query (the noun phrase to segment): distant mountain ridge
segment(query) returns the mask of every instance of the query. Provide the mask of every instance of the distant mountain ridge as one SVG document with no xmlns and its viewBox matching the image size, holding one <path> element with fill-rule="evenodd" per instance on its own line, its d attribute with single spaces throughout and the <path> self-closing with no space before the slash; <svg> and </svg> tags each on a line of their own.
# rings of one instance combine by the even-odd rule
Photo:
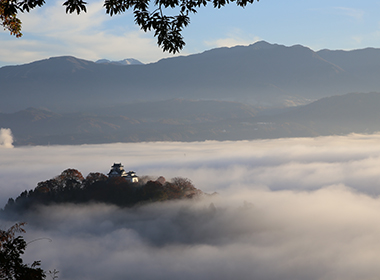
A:
<svg viewBox="0 0 380 280">
<path fill-rule="evenodd" d="M 204 139 L 214 139 L 224 127 L 220 128 L 218 123 L 228 120 L 250 118 L 257 113 L 250 107 L 240 103 L 217 101 L 197 101 L 174 99 L 173 100 L 121 105 L 107 108 L 99 108 L 89 113 L 80 112 L 60 114 L 43 109 L 30 108 L 14 113 L 5 114 L 0 112 L 0 127 L 11 128 L 16 145 L 78 144 L 88 144 L 120 142 L 161 141 L 200 141 Z"/>
<path fill-rule="evenodd" d="M 155 63 L 147 64 L 137 64 L 132 67 L 123 67 L 109 63 L 97 63 L 67 56 L 51 58 L 17 66 L 7 66 L 0 68 L 0 99 L 0 112 L 14 112 L 30 107 L 44 107 L 59 113 L 114 105 L 144 101 L 159 101 L 175 98 L 207 100 L 220 100 L 241 102 L 259 107 L 278 107 L 305 104 L 323 97 L 352 92 L 380 92 L 380 49 L 367 49 L 343 52 L 324 50 L 316 52 L 306 47 L 299 45 L 289 47 L 261 41 L 249 46 L 240 46 L 214 49 L 198 54 L 163 59 Z"/>
<path fill-rule="evenodd" d="M 290 137 L 309 137 L 329 135 L 343 135 L 351 133 L 372 133 L 380 131 L 380 110 L 378 110 L 380 102 L 380 93 L 357 93 L 338 96 L 326 97 L 306 105 L 289 108 L 285 112 L 279 113 L 263 114 L 244 104 L 234 102 L 218 101 L 195 101 L 174 99 L 167 101 L 145 102 L 98 109 L 91 113 L 72 113 L 60 114 L 42 109 L 29 108 L 15 113 L 7 114 L 0 114 L 0 127 L 11 128 L 13 133 L 16 146 L 24 145 L 73 144 L 92 144 L 124 142 L 166 141 L 245 140 Z"/>
<path fill-rule="evenodd" d="M 268 120 L 278 123 L 296 123 L 316 132 L 317 135 L 328 135 L 354 133 L 372 133 L 380 131 L 380 112 L 379 108 L 380 104 L 380 93 L 352 93 L 339 96 L 326 97 L 304 106 L 300 106 L 283 114 L 269 117 Z"/>
</svg>

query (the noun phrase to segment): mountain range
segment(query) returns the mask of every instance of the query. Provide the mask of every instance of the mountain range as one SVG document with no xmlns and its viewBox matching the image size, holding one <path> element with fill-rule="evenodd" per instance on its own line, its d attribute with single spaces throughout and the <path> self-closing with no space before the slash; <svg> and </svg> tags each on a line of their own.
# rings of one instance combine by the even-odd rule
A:
<svg viewBox="0 0 380 280">
<path fill-rule="evenodd" d="M 30 108 L 14 113 L 0 113 L 0 127 L 10 127 L 14 136 L 14 145 L 85 144 L 92 144 L 122 142 L 168 141 L 241 140 L 289 137 L 310 137 L 330 135 L 343 135 L 351 133 L 372 133 L 380 131 L 380 110 L 378 110 L 380 102 L 380 93 L 354 93 L 338 96 L 326 97 L 306 105 L 295 106 L 279 112 L 271 112 L 259 111 L 246 104 L 228 101 L 194 101 L 177 99 L 121 105 L 89 113 L 57 113 L 42 109 Z"/>
<path fill-rule="evenodd" d="M 0 99 L 0 111 L 6 113 L 15 112 L 29 107 L 46 108 L 60 113 L 80 111 L 108 106 L 145 101 L 161 101 L 175 98 L 197 100 L 217 100 L 241 102 L 260 108 L 290 106 L 305 104 L 324 97 L 353 92 L 373 92 L 380 91 L 380 49 L 366 49 L 350 51 L 337 51 L 323 50 L 316 52 L 306 47 L 299 45 L 289 47 L 260 41 L 249 46 L 240 46 L 229 48 L 219 48 L 192 55 L 163 59 L 155 63 L 130 65 L 121 67 L 112 63 L 97 63 L 72 57 L 55 57 L 17 66 L 7 66 L 0 68 Z"/>
<path fill-rule="evenodd" d="M 327 135 L 354 133 L 371 133 L 379 131 L 380 79 L 380 49 L 371 48 L 349 51 L 320 50 L 316 52 L 306 47 L 298 45 L 288 47 L 261 41 L 249 46 L 213 49 L 203 53 L 161 60 L 155 63 L 143 64 L 133 59 L 127 59 L 119 62 L 104 60 L 93 62 L 73 57 L 55 57 L 18 66 L 8 66 L 0 68 L 0 128 L 11 128 L 16 145 L 72 144 L 153 141 L 180 141 L 233 140 Z"/>
</svg>

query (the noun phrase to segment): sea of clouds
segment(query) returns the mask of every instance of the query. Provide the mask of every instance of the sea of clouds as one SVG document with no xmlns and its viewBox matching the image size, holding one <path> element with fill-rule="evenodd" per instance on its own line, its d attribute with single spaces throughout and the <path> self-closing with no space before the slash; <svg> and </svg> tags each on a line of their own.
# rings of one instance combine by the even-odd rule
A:
<svg viewBox="0 0 380 280">
<path fill-rule="evenodd" d="M 50 179 L 68 168 L 78 169 L 85 176 L 90 172 L 107 173 L 114 162 L 121 162 L 127 170 L 134 170 L 138 175 L 163 176 L 167 179 L 178 176 L 190 178 L 196 187 L 208 193 L 217 191 L 219 195 L 193 201 L 177 201 L 149 205 L 135 209 L 120 209 L 114 206 L 101 204 L 83 205 L 62 205 L 40 209 L 38 213 L 30 213 L 21 218 L 27 222 L 25 237 L 29 243 L 25 257 L 26 261 L 41 260 L 45 270 L 59 269 L 59 279 L 246 279 L 314 279 L 377 279 L 380 274 L 380 198 L 380 134 L 229 142 L 212 141 L 188 143 L 139 143 L 69 146 L 0 147 L 0 207 L 4 206 L 10 196 L 14 198 L 24 190 L 33 189 L 39 181 Z M 8 227 L 13 221 L 0 221 L 0 227 Z"/>
</svg>

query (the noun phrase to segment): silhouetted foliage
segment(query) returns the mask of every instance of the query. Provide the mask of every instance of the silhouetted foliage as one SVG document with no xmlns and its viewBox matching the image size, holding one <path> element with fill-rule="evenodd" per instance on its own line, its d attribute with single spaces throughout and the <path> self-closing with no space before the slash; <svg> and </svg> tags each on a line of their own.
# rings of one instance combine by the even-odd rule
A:
<svg viewBox="0 0 380 280">
<path fill-rule="evenodd" d="M 80 203 L 99 202 L 117 205 L 121 207 L 131 207 L 138 204 L 176 199 L 189 199 L 201 195 L 203 192 L 195 188 L 189 179 L 176 177 L 170 183 L 160 177 L 155 181 L 150 180 L 143 183 L 133 183 L 128 181 L 122 177 L 117 177 L 109 178 L 105 175 L 101 173 L 89 173 L 85 179 L 79 171 L 74 169 L 67 169 L 58 176 L 45 181 L 39 182 L 34 190 L 26 191 L 22 192 L 16 199 L 10 198 L 2 211 L 6 213 L 17 213 L 21 214 L 25 211 L 31 210 L 40 205 L 46 205 L 62 203 Z"/>
<path fill-rule="evenodd" d="M 212 4 L 216 8 L 220 8 L 230 3 L 235 2 L 237 6 L 244 7 L 250 3 L 254 3 L 256 0 L 158 0 L 105 0 L 103 5 L 106 11 L 110 16 L 123 13 L 129 10 L 133 11 L 135 22 L 142 30 L 147 31 L 153 30 L 155 38 L 157 36 L 157 43 L 163 50 L 172 53 L 178 52 L 184 47 L 185 43 L 181 34 L 183 30 L 190 22 L 190 14 L 196 14 L 199 8 Z M 22 36 L 21 29 L 21 22 L 18 17 L 18 12 L 28 12 L 34 8 L 44 6 L 45 0 L 0 0 L 0 22 L 4 28 L 9 30 L 11 34 L 18 37 Z M 86 12 L 86 2 L 82 0 L 66 0 L 63 4 L 66 8 L 66 13 L 77 13 Z M 174 11 L 174 15 L 168 14 Z"/>
<path fill-rule="evenodd" d="M 58 279 L 58 275 L 59 271 L 55 269 L 51 271 L 50 269 L 48 272 L 48 273 L 53 280 Z"/>
<path fill-rule="evenodd" d="M 84 183 L 84 187 L 88 187 L 95 183 L 96 182 L 106 181 L 108 178 L 107 176 L 101 173 L 97 172 L 93 173 L 91 171 L 86 177 Z"/>
<path fill-rule="evenodd" d="M 0 228 L 0 280 L 38 280 L 45 279 L 45 275 L 44 271 L 40 267 L 40 261 L 36 261 L 29 265 L 24 263 L 21 257 L 23 255 L 27 245 L 25 241 L 22 236 L 17 236 L 16 233 L 23 233 L 26 231 L 23 229 L 24 223 L 17 223 L 5 231 Z"/>
</svg>

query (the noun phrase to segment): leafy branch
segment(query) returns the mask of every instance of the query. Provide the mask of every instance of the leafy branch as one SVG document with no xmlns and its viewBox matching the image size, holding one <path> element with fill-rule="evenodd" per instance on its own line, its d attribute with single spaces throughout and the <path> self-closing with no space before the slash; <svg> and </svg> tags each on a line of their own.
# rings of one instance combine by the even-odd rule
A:
<svg viewBox="0 0 380 280">
<path fill-rule="evenodd" d="M 134 22 L 144 31 L 154 31 L 154 35 L 157 39 L 157 43 L 163 50 L 174 54 L 182 50 L 185 44 L 182 34 L 183 29 L 189 25 L 190 21 L 190 15 L 197 13 L 199 8 L 204 7 L 211 3 L 213 7 L 219 9 L 228 4 L 235 2 L 237 6 L 244 7 L 248 4 L 251 4 L 259 0 L 105 0 L 103 5 L 107 14 L 111 16 L 123 13 L 129 10 L 133 10 Z M 37 7 L 41 7 L 45 4 L 45 0 L 0 0 L 0 22 L 4 29 L 10 31 L 10 34 L 18 37 L 22 37 L 21 28 L 21 21 L 17 16 L 19 12 L 28 12 Z M 66 13 L 72 13 L 76 12 L 78 15 L 82 12 L 87 12 L 86 6 L 87 2 L 80 0 L 66 0 L 63 4 L 66 8 Z M 175 15 L 170 15 L 167 11 L 172 11 Z"/>
</svg>

